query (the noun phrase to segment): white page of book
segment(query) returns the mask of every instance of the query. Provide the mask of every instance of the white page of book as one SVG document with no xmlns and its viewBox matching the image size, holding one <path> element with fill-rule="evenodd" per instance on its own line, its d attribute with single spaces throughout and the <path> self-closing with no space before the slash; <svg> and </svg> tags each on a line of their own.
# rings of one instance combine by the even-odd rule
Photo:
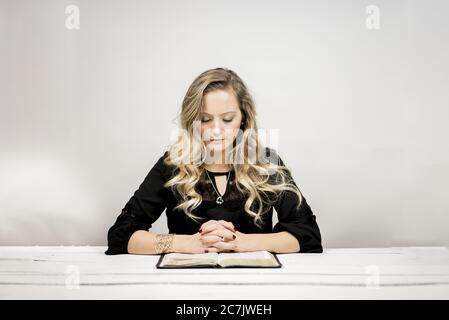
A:
<svg viewBox="0 0 449 320">
<path fill-rule="evenodd" d="M 190 260 L 195 259 L 203 260 L 201 259 L 213 260 L 217 260 L 217 253 L 212 252 L 210 253 L 189 254 L 187 253 L 170 253 L 165 255 L 164 260 L 166 259 L 175 260 Z"/>
<path fill-rule="evenodd" d="M 261 260 L 269 260 L 273 258 L 272 254 L 270 252 L 266 251 L 254 251 L 252 252 L 228 253 L 220 253 L 218 257 L 218 260 L 231 259 L 244 259 L 248 260 L 252 259 Z"/>
</svg>

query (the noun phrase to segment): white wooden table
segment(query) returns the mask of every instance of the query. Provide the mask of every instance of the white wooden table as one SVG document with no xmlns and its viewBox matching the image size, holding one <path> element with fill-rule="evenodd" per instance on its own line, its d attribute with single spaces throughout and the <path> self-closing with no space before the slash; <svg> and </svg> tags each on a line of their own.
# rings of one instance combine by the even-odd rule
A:
<svg viewBox="0 0 449 320">
<path fill-rule="evenodd" d="M 158 256 L 128 255 L 104 256 L 105 247 L 36 247 L 0 247 L 0 299 L 172 299 L 189 300 L 268 299 L 272 300 L 285 299 L 449 299 L 449 248 L 443 247 L 372 248 L 354 249 L 328 249 L 322 254 L 289 254 L 277 255 L 284 266 L 278 269 L 155 269 Z"/>
</svg>

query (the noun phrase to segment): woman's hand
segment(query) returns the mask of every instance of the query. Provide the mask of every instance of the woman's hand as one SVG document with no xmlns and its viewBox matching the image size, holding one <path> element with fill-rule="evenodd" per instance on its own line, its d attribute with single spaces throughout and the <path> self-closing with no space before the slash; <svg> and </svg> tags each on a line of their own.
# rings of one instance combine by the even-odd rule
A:
<svg viewBox="0 0 449 320">
<path fill-rule="evenodd" d="M 230 241 L 235 239 L 235 232 L 236 230 L 232 223 L 222 220 L 209 220 L 200 227 L 199 231 L 202 236 L 209 242 L 214 242 L 211 240 L 215 239 L 216 241 L 221 240 L 226 240 Z"/>
<path fill-rule="evenodd" d="M 209 220 L 201 225 L 199 232 L 202 234 L 207 233 L 213 231 L 217 229 L 226 229 L 232 232 L 233 232 L 237 231 L 232 223 L 224 220 Z"/>
<path fill-rule="evenodd" d="M 219 246 L 223 247 L 223 251 L 229 251 L 233 250 L 233 246 L 228 243 L 236 238 L 236 230 L 233 224 L 229 222 L 222 220 L 210 220 L 205 223 L 201 225 L 200 229 L 201 241 L 206 248 L 207 252 L 217 252 L 221 251 L 215 245 L 220 242 Z"/>
<path fill-rule="evenodd" d="M 173 252 L 186 253 L 195 253 L 216 252 L 221 251 L 216 247 L 224 244 L 221 244 L 217 244 L 217 242 L 226 242 L 235 239 L 235 228 L 232 223 L 222 220 L 211 220 L 201 225 L 200 232 L 190 235 L 175 235 L 173 241 L 173 246 L 172 248 Z M 225 243 L 224 247 L 231 247 Z"/>
<path fill-rule="evenodd" d="M 208 252 L 208 246 L 203 244 L 201 240 L 201 235 L 198 231 L 197 233 L 190 235 L 176 234 L 173 239 L 172 252 L 183 253 L 188 253 L 192 254 Z"/>
<path fill-rule="evenodd" d="M 202 225 L 200 229 L 200 239 L 204 247 L 206 247 L 207 252 L 242 252 L 255 250 L 254 241 L 252 241 L 250 236 L 244 233 L 237 231 L 231 222 L 229 222 L 222 220 L 210 220 Z"/>
<path fill-rule="evenodd" d="M 211 248 L 207 248 L 212 252 L 239 252 L 256 251 L 257 249 L 256 244 L 254 240 L 250 234 L 246 234 L 238 231 L 234 234 L 237 235 L 235 239 L 231 241 L 218 241 L 212 244 L 211 243 Z"/>
</svg>

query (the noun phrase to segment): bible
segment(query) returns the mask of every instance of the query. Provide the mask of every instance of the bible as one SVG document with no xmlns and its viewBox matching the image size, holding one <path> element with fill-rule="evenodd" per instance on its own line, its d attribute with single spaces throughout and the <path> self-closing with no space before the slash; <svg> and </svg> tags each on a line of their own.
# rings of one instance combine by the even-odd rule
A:
<svg viewBox="0 0 449 320">
<path fill-rule="evenodd" d="M 196 254 L 174 253 L 170 253 L 161 255 L 156 265 L 157 268 L 230 268 L 234 267 L 247 268 L 280 268 L 282 265 L 275 254 L 268 251 L 254 251 L 252 252 L 230 253 L 206 253 Z"/>
</svg>

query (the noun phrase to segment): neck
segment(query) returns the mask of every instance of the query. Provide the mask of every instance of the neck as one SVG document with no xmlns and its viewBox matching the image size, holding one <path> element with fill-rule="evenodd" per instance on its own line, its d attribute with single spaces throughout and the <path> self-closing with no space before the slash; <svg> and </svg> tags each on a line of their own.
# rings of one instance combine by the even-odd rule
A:
<svg viewBox="0 0 449 320">
<path fill-rule="evenodd" d="M 215 152 L 215 150 L 212 150 L 208 155 L 206 160 L 205 168 L 210 171 L 215 172 L 225 172 L 230 170 L 231 169 L 231 165 L 227 163 L 226 164 L 225 149 L 220 152 Z"/>
<path fill-rule="evenodd" d="M 228 164 L 208 164 L 204 166 L 206 167 L 205 168 L 210 171 L 215 172 L 225 172 L 230 170 L 230 165 Z"/>
</svg>

